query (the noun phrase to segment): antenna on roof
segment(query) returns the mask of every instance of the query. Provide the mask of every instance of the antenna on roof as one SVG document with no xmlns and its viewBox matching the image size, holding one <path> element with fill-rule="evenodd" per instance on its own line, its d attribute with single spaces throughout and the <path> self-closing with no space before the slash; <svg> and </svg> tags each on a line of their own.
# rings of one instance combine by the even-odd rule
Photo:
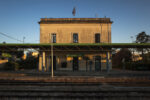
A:
<svg viewBox="0 0 150 100">
<path fill-rule="evenodd" d="M 95 17 L 96 18 L 98 18 L 98 14 L 96 12 Z"/>
</svg>

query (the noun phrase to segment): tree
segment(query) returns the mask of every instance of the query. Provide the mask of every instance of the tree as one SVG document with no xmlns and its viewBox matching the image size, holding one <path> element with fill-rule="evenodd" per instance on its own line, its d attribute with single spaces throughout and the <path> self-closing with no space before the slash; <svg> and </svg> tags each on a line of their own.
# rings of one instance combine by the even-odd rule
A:
<svg viewBox="0 0 150 100">
<path fill-rule="evenodd" d="M 3 44 L 6 44 L 5 40 L 4 42 L 3 40 Z"/>
<path fill-rule="evenodd" d="M 136 41 L 134 42 L 139 43 L 146 43 L 150 42 L 150 35 L 147 35 L 144 31 L 140 33 L 138 33 L 138 35 L 136 37 Z M 142 57 L 143 59 L 144 52 L 148 51 L 150 49 L 137 48 L 137 52 L 138 51 L 142 52 Z"/>
<path fill-rule="evenodd" d="M 132 60 L 132 54 L 130 50 L 126 48 L 122 48 L 120 51 L 113 55 L 112 59 L 113 61 L 112 60 L 113 66 L 118 66 L 116 67 L 122 66 L 122 61 L 124 58 L 124 62 L 128 62 Z"/>
<path fill-rule="evenodd" d="M 136 37 L 136 41 L 134 42 L 139 43 L 146 43 L 150 42 L 150 36 L 148 35 L 143 31 L 144 32 L 139 33 Z"/>
</svg>

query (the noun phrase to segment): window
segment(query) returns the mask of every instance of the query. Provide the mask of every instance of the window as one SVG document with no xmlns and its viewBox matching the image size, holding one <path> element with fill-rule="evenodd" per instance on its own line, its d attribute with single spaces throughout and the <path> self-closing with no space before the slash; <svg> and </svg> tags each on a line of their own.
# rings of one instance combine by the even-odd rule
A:
<svg viewBox="0 0 150 100">
<path fill-rule="evenodd" d="M 95 43 L 100 43 L 100 33 L 96 33 L 95 36 Z"/>
<path fill-rule="evenodd" d="M 56 34 L 52 34 L 51 36 L 52 36 L 51 38 L 52 40 L 51 39 L 52 43 L 56 43 Z"/>
<path fill-rule="evenodd" d="M 73 35 L 73 43 L 78 43 L 78 35 L 79 34 L 75 33 Z"/>
</svg>

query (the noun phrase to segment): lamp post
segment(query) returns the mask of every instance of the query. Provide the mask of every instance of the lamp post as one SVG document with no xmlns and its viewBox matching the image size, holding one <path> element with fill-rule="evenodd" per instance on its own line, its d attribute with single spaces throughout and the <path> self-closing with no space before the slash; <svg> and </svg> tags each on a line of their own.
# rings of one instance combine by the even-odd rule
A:
<svg viewBox="0 0 150 100">
<path fill-rule="evenodd" d="M 51 77 L 53 78 L 54 77 L 53 68 L 53 35 L 51 35 Z"/>
</svg>

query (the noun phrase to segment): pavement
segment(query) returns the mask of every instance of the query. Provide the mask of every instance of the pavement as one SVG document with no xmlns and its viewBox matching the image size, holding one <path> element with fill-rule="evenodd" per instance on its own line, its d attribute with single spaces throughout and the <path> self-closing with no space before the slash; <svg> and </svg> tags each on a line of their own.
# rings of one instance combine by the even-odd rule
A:
<svg viewBox="0 0 150 100">
<path fill-rule="evenodd" d="M 55 70 L 54 75 L 53 79 L 50 72 L 39 72 L 35 70 L 25 70 L 21 71 L 0 71 L 0 80 L 14 80 L 31 81 L 35 81 L 52 82 L 76 82 L 76 83 L 80 82 L 85 83 L 90 82 L 99 83 L 97 82 L 106 83 L 132 83 L 137 83 L 144 84 L 150 86 L 150 71 L 144 71 L 146 72 L 140 71 L 127 71 L 117 70 L 113 70 L 108 73 L 106 71 L 96 72 L 89 72 L 81 71 L 77 72 L 67 71 L 56 71 Z"/>
</svg>

